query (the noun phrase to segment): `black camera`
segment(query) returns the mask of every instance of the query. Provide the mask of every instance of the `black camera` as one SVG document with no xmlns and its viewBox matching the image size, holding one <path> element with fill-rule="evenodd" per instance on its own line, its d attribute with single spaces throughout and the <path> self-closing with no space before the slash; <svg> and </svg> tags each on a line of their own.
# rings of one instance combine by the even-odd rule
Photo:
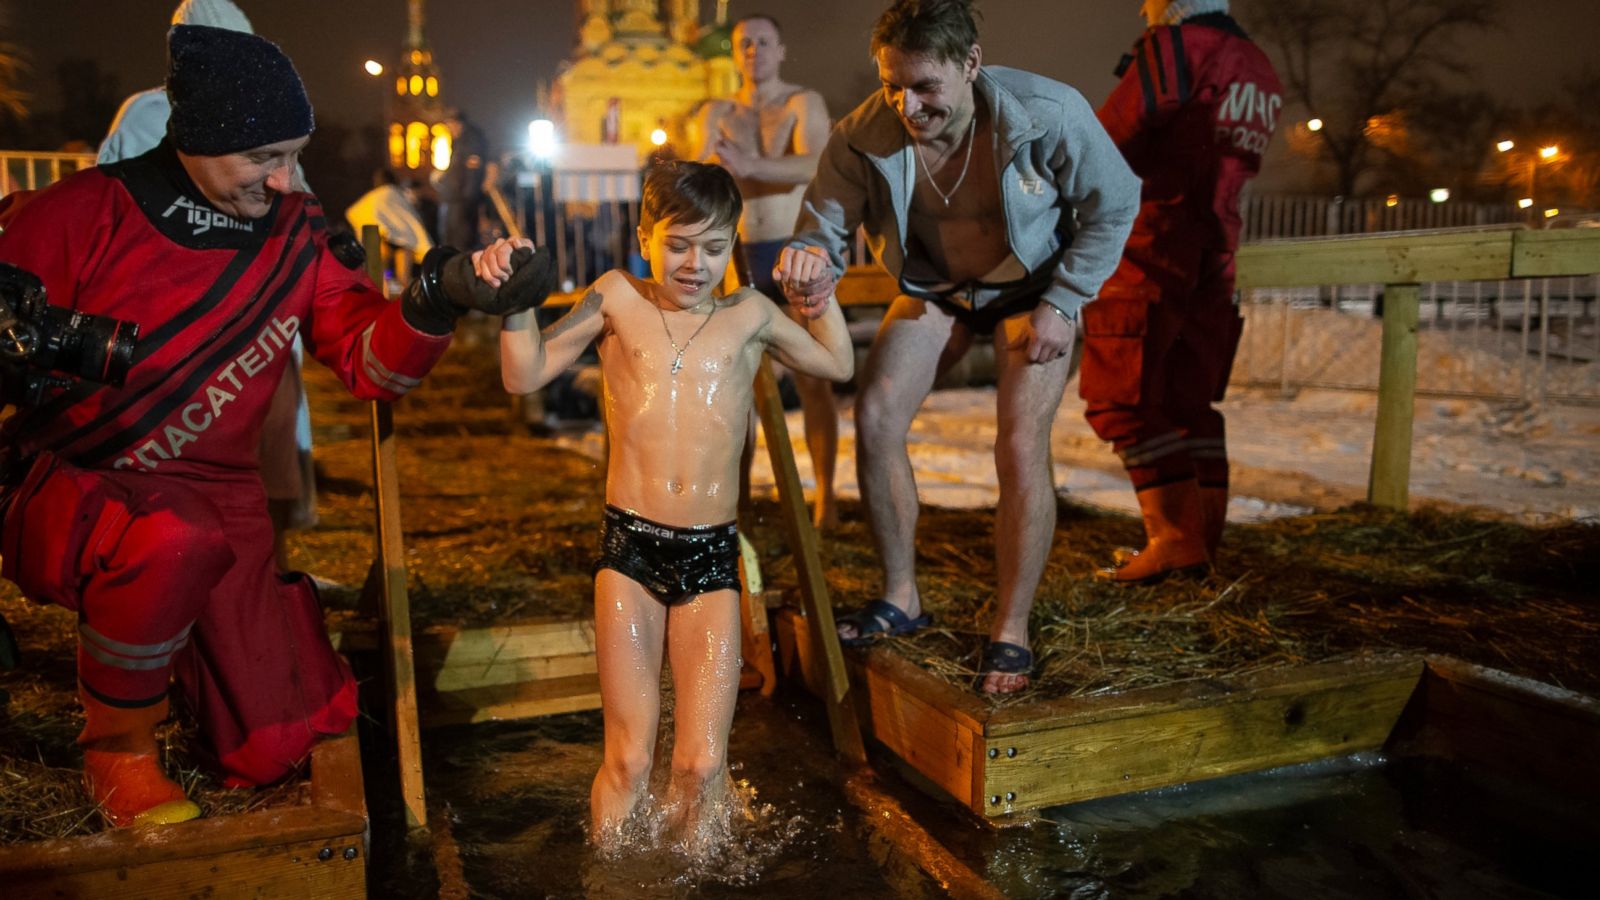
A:
<svg viewBox="0 0 1600 900">
<path fill-rule="evenodd" d="M 22 406 L 37 405 L 47 389 L 68 386 L 74 378 L 121 387 L 132 365 L 139 327 L 137 323 L 73 311 L 47 302 L 44 285 L 36 275 L 12 265 L 0 262 L 0 402 Z"/>
</svg>

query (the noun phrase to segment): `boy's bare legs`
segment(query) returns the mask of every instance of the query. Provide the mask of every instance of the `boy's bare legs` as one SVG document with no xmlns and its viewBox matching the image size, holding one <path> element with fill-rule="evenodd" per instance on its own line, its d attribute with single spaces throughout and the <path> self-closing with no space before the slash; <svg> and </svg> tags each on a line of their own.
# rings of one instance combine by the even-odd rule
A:
<svg viewBox="0 0 1600 900">
<path fill-rule="evenodd" d="M 1034 596 L 1052 545 L 1056 518 L 1056 503 L 1050 449 L 1051 428 L 1071 371 L 1072 354 L 1036 365 L 1027 361 L 1026 348 L 1007 349 L 1013 338 L 1026 325 L 1027 315 L 1010 317 L 997 327 L 993 339 L 997 364 L 997 434 L 995 457 L 999 493 L 995 532 L 998 581 L 997 608 L 989 638 L 1028 647 L 1028 621 Z M 990 673 L 981 688 L 987 692 L 1010 693 L 1028 685 L 1026 675 Z"/>
<path fill-rule="evenodd" d="M 741 664 L 739 595 L 735 591 L 723 590 L 701 595 L 693 601 L 672 607 L 668 614 L 667 642 L 674 687 L 674 738 L 671 779 L 667 801 L 671 815 L 669 832 L 693 840 L 706 812 L 716 813 L 727 792 L 727 745 L 738 692 Z"/>
<path fill-rule="evenodd" d="M 592 834 L 599 840 L 616 832 L 632 811 L 648 784 L 660 710 L 660 673 L 668 610 L 634 581 L 610 569 L 600 569 L 595 578 L 596 661 L 600 683 L 604 729 L 604 762 L 594 781 L 591 793 Z"/>
<path fill-rule="evenodd" d="M 946 313 L 913 297 L 899 296 L 890 307 L 869 352 L 855 409 L 858 482 L 884 578 L 884 599 L 914 618 L 921 613 L 914 568 L 914 539 L 919 506 L 915 480 L 907 449 L 907 437 L 912 420 L 940 372 L 959 359 L 971 345 L 970 333 Z M 846 639 L 857 636 L 853 626 L 842 624 L 838 634 Z"/>
</svg>

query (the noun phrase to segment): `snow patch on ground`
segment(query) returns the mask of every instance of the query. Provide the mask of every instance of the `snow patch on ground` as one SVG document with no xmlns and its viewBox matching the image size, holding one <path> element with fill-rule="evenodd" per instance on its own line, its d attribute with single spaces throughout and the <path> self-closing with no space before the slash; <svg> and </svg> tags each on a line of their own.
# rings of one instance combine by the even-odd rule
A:
<svg viewBox="0 0 1600 900">
<path fill-rule="evenodd" d="M 1411 489 L 1413 502 L 1485 507 L 1529 522 L 1600 519 L 1600 468 L 1595 449 L 1600 446 L 1600 410 L 1585 408 L 1536 408 L 1469 400 L 1419 400 L 1416 405 Z M 1335 507 L 1365 497 L 1376 398 L 1366 393 L 1309 390 L 1289 399 L 1264 390 L 1235 391 L 1222 406 L 1228 418 L 1235 490 L 1229 509 L 1230 522 L 1251 522 Z M 993 507 L 998 497 L 992 454 L 996 434 L 993 388 L 967 388 L 934 392 L 915 421 L 909 444 L 922 502 L 951 508 Z M 1078 502 L 1132 514 L 1136 505 L 1116 459 L 1082 419 L 1083 405 L 1071 385 L 1055 421 L 1052 440 L 1058 491 Z M 842 497 L 857 498 L 854 433 L 848 398 L 843 396 L 838 486 Z M 797 410 L 786 417 L 801 479 L 809 492 L 815 484 Z M 603 455 L 603 440 L 597 430 L 561 438 L 564 445 L 597 459 Z M 762 439 L 753 475 L 756 490 L 769 493 L 776 489 Z"/>
</svg>

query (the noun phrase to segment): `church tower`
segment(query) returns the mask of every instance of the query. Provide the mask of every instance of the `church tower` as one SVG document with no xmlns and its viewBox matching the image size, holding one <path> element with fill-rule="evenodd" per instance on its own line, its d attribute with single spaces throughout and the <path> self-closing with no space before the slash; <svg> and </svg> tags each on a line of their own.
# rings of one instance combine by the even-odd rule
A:
<svg viewBox="0 0 1600 900">
<path fill-rule="evenodd" d="M 567 143 L 602 143 L 614 135 L 616 142 L 635 145 L 643 152 L 652 151 L 651 132 L 663 128 L 672 142 L 682 148 L 686 123 L 706 99 L 727 95 L 725 77 L 702 54 L 703 36 L 700 0 L 579 0 L 578 46 L 573 57 L 558 76 L 555 93 L 562 110 L 562 133 Z"/>
<path fill-rule="evenodd" d="M 445 107 L 440 99 L 439 73 L 423 34 L 425 18 L 424 0 L 408 0 L 408 24 L 407 35 L 395 81 L 395 98 L 389 123 L 388 143 L 391 169 L 412 177 L 426 177 L 432 170 L 449 168 L 451 136 L 444 122 Z"/>
</svg>

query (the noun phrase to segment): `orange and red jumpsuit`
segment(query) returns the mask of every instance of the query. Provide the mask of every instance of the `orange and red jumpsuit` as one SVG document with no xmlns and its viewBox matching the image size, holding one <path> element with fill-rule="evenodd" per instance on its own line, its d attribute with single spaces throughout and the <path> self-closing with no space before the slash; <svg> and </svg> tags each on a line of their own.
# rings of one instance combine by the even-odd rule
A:
<svg viewBox="0 0 1600 900">
<path fill-rule="evenodd" d="M 306 575 L 277 573 L 256 452 L 260 428 L 298 332 L 309 351 L 360 397 L 394 399 L 416 384 L 446 349 L 450 337 L 420 333 L 357 272 L 330 252 L 320 205 L 307 193 L 281 194 L 267 217 L 238 221 L 209 206 L 165 143 L 142 157 L 78 173 L 40 192 L 0 202 L 0 259 L 38 275 L 54 305 L 135 322 L 141 327 L 133 365 L 123 388 L 78 382 L 9 417 L 0 430 L 13 469 L 0 495 L 3 573 L 35 601 L 57 603 L 79 614 L 78 674 L 82 691 L 103 704 L 130 709 L 161 703 L 174 675 L 223 772 L 234 785 L 277 781 L 303 759 L 318 735 L 343 732 L 356 714 L 356 682 L 329 643 L 318 599 Z"/>
<path fill-rule="evenodd" d="M 1088 422 L 1119 454 L 1137 491 L 1197 476 L 1203 487 L 1226 487 L 1228 474 L 1223 416 L 1213 406 L 1225 389 L 1242 326 L 1234 301 L 1234 255 L 1240 230 L 1239 195 L 1245 183 L 1257 173 L 1281 108 L 1281 85 L 1267 57 L 1226 14 L 1207 14 L 1147 30 L 1119 70 L 1121 79 L 1097 116 L 1142 182 L 1140 210 L 1119 267 L 1083 312 L 1084 352 L 1079 383 Z"/>
</svg>

